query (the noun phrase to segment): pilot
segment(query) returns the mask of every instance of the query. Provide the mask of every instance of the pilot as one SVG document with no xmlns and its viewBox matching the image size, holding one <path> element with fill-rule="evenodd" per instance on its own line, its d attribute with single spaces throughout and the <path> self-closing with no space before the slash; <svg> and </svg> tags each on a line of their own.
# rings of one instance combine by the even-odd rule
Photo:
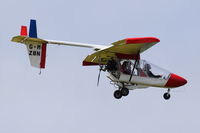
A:
<svg viewBox="0 0 200 133">
<path fill-rule="evenodd" d="M 131 62 L 129 61 L 124 61 L 121 68 L 122 68 L 122 72 L 125 74 L 129 74 L 130 76 L 131 72 Z"/>
<path fill-rule="evenodd" d="M 151 70 L 151 68 L 150 64 L 145 64 L 145 67 L 147 74 L 149 77 L 158 78 L 163 77 L 160 75 L 155 75 L 151 72 L 150 68 Z"/>
</svg>

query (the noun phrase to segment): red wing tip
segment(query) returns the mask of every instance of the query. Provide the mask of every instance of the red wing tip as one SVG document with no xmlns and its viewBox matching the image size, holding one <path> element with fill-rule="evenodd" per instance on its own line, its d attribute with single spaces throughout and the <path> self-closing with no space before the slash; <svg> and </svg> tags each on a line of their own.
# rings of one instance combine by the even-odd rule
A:
<svg viewBox="0 0 200 133">
<path fill-rule="evenodd" d="M 84 61 L 83 61 L 82 65 L 85 66 L 98 65 L 100 64 L 97 63 L 90 62 Z"/>
<path fill-rule="evenodd" d="M 139 59 L 141 59 L 139 58 L 141 57 L 136 54 L 128 54 L 116 53 L 117 58 L 122 59 L 136 59 L 134 60 Z"/>
<path fill-rule="evenodd" d="M 126 44 L 130 44 L 139 43 L 147 43 L 160 42 L 160 39 L 153 37 L 140 37 L 138 38 L 126 38 L 125 41 L 126 39 Z"/>
</svg>

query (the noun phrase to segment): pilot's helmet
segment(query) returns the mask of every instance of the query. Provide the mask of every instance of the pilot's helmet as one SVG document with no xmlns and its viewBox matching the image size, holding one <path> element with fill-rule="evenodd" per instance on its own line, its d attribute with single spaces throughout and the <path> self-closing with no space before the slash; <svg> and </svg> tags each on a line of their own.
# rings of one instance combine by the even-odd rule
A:
<svg viewBox="0 0 200 133">
<path fill-rule="evenodd" d="M 151 69 L 151 65 L 149 64 L 145 64 L 145 66 L 147 70 Z"/>
<path fill-rule="evenodd" d="M 128 62 L 129 61 L 125 61 L 124 60 L 123 65 L 127 66 Z"/>
</svg>

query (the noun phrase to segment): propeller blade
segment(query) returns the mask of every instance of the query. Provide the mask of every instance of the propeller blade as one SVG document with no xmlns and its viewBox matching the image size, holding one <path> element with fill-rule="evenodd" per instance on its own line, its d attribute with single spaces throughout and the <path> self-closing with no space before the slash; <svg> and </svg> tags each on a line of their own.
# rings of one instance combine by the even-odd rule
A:
<svg viewBox="0 0 200 133">
<path fill-rule="evenodd" d="M 99 86 L 100 75 L 101 73 L 101 69 L 99 69 L 99 72 L 97 82 L 97 86 Z"/>
</svg>

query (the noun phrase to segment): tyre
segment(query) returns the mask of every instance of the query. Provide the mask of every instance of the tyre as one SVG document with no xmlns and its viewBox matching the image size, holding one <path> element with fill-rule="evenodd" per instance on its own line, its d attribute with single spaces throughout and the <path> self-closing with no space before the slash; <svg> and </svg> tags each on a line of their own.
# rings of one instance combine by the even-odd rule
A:
<svg viewBox="0 0 200 133">
<path fill-rule="evenodd" d="M 116 90 L 114 93 L 114 97 L 117 99 L 120 99 L 122 96 L 122 92 L 120 90 Z"/>
<path fill-rule="evenodd" d="M 129 93 L 129 89 L 125 88 L 123 88 L 122 87 L 121 92 L 123 96 L 127 96 Z"/>
<path fill-rule="evenodd" d="M 164 97 L 165 100 L 171 99 L 169 98 L 171 97 L 169 93 L 164 93 L 163 97 Z"/>
</svg>

